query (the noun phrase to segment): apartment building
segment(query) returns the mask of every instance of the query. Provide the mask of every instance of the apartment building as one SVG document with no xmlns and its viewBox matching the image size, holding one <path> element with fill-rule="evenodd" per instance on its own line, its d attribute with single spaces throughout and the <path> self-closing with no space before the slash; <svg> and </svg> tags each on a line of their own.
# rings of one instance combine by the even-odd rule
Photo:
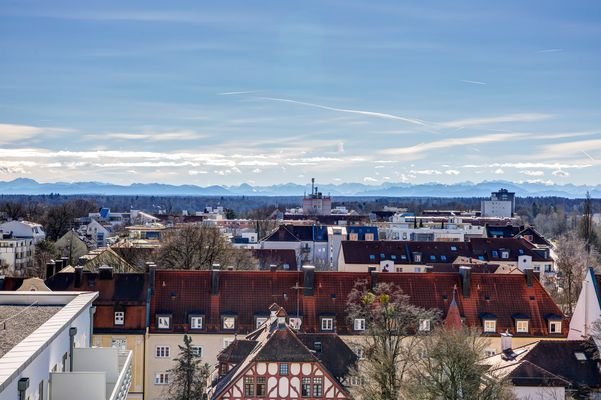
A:
<svg viewBox="0 0 601 400">
<path fill-rule="evenodd" d="M 392 283 L 400 287 L 414 305 L 439 310 L 442 320 L 446 320 L 454 307 L 461 324 L 481 328 L 490 345 L 487 349 L 488 355 L 502 352 L 501 333 L 508 332 L 513 333 L 515 345 L 524 345 L 543 339 L 565 339 L 568 331 L 567 322 L 560 310 L 532 273 L 511 275 L 472 273 L 470 268 L 462 268 L 460 273 L 445 273 L 411 274 L 315 272 L 312 268 L 305 267 L 303 271 L 157 271 L 154 280 L 146 345 L 146 358 L 145 399 L 159 399 L 166 386 L 164 377 L 172 367 L 184 334 L 190 335 L 193 344 L 205 362 L 214 365 L 218 363 L 220 352 L 238 338 L 254 331 L 270 318 L 269 306 L 276 302 L 286 310 L 288 323 L 301 333 L 322 334 L 337 334 L 352 348 L 360 341 L 364 326 L 348 319 L 346 312 L 346 299 L 357 283 L 372 286 L 380 282 Z"/>
<path fill-rule="evenodd" d="M 131 384 L 127 395 L 128 399 L 144 399 L 144 368 L 145 346 L 146 312 L 147 297 L 149 296 L 148 287 L 149 273 L 114 273 L 109 269 L 105 269 L 98 272 L 84 272 L 79 266 L 74 272 L 68 273 L 63 272 L 55 274 L 45 281 L 48 288 L 55 292 L 72 291 L 98 292 L 93 304 L 93 336 L 91 342 L 93 346 L 113 348 L 121 352 L 131 352 Z"/>
<path fill-rule="evenodd" d="M 125 399 L 131 380 L 131 352 L 120 352 L 116 349 L 108 348 L 91 348 L 93 302 L 99 293 L 23 291 L 19 292 L 0 292 L 0 321 L 3 327 L 0 345 L 0 400 L 26 399 L 55 400 L 87 399 L 94 400 L 121 400 Z"/>
</svg>

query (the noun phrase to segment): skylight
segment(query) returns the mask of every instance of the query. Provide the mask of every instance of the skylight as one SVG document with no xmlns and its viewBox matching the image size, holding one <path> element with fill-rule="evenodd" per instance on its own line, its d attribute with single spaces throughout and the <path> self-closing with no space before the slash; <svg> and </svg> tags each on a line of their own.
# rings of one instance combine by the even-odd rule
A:
<svg viewBox="0 0 601 400">
<path fill-rule="evenodd" d="M 587 357 L 585 353 L 581 352 L 574 352 L 574 355 L 578 361 L 586 361 L 587 359 Z"/>
</svg>

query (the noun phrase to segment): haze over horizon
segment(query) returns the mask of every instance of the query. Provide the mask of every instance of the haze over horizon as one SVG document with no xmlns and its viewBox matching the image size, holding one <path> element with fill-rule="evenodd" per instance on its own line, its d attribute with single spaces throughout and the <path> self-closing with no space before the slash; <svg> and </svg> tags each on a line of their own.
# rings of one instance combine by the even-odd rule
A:
<svg viewBox="0 0 601 400">
<path fill-rule="evenodd" d="M 586 185 L 598 185 L 601 162 L 601 23 L 601 3 L 592 1 L 572 3 L 540 1 L 481 5 L 466 1 L 430 3 L 428 8 L 417 2 L 310 1 L 297 4 L 234 1 L 228 5 L 182 1 L 172 5 L 157 1 L 101 2 L 0 0 L 0 181 L 24 177 L 43 182 L 95 181 L 122 184 L 156 182 L 174 184 L 213 185 L 305 183 L 312 177 L 323 183 L 360 182 L 372 185 L 387 182 L 423 183 L 498 180 Z"/>
</svg>

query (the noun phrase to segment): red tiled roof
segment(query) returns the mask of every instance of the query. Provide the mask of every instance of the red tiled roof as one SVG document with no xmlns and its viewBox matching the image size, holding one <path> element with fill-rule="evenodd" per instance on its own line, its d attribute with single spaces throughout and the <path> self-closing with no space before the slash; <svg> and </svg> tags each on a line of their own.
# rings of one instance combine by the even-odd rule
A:
<svg viewBox="0 0 601 400">
<path fill-rule="evenodd" d="M 120 332 L 133 330 L 142 331 L 146 328 L 145 316 L 146 312 L 146 301 L 148 282 L 147 275 L 143 273 L 114 273 L 111 279 L 101 279 L 98 273 L 92 273 L 86 272 L 81 274 L 82 279 L 80 284 L 76 285 L 76 272 L 55 274 L 44 282 L 53 291 L 98 291 L 100 296 L 93 302 L 97 309 L 94 318 L 94 331 L 99 332 Z M 124 324 L 118 326 L 114 325 L 114 311 L 125 311 Z"/>
<path fill-rule="evenodd" d="M 155 291 L 151 305 L 151 331 L 157 331 L 155 319 L 157 314 L 165 313 L 173 315 L 173 331 L 185 331 L 189 313 L 203 313 L 206 319 L 204 332 L 226 332 L 221 329 L 221 315 L 237 315 L 237 333 L 249 333 L 256 328 L 255 315 L 264 315 L 271 304 L 275 301 L 287 310 L 289 317 L 295 317 L 297 313 L 302 317 L 302 332 L 320 332 L 319 317 L 323 315 L 335 316 L 336 331 L 340 334 L 354 334 L 345 312 L 348 295 L 358 281 L 371 286 L 372 279 L 397 285 L 409 296 L 412 303 L 423 308 L 440 310 L 442 319 L 446 317 L 454 290 L 459 311 L 467 326 L 482 327 L 481 315 L 486 313 L 496 315 L 498 334 L 507 330 L 517 336 L 549 336 L 547 315 L 562 315 L 560 310 L 537 280 L 528 287 L 525 275 L 471 274 L 471 291 L 469 297 L 464 297 L 462 291 L 462 277 L 456 273 L 381 273 L 373 275 L 363 273 L 314 272 L 313 295 L 304 293 L 305 281 L 302 272 L 234 271 L 219 271 L 219 295 L 211 295 L 211 271 L 166 271 L 156 272 Z M 530 321 L 528 334 L 516 334 L 514 316 L 519 314 L 527 316 Z M 563 336 L 567 336 L 568 322 L 563 325 Z"/>
</svg>

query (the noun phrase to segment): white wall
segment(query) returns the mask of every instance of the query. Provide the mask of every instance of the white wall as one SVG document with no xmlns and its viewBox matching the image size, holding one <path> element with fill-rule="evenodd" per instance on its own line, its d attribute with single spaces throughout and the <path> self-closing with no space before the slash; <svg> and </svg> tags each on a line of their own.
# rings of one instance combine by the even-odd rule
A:
<svg viewBox="0 0 601 400">
<path fill-rule="evenodd" d="M 53 373 L 51 379 L 52 380 L 51 389 L 52 393 L 51 400 L 79 400 L 83 399 L 90 400 L 106 400 L 105 372 L 76 372 L 74 373 Z"/>
<path fill-rule="evenodd" d="M 598 321 L 601 315 L 601 309 L 598 296 L 596 291 L 594 282 L 595 278 L 591 268 L 587 272 L 573 315 L 570 322 L 570 328 L 568 336 L 568 340 L 581 340 L 588 337 L 590 335 L 591 325 L 596 321 Z"/>
</svg>

